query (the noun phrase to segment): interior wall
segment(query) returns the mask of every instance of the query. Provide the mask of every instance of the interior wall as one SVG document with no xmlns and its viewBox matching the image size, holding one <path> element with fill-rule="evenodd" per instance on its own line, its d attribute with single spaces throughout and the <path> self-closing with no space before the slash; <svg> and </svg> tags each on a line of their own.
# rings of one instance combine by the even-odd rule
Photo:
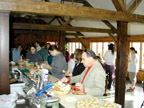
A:
<svg viewBox="0 0 144 108">
<path fill-rule="evenodd" d="M 25 45 L 33 43 L 36 41 L 45 42 L 45 43 L 49 41 L 54 42 L 59 42 L 59 36 L 54 36 L 40 35 L 42 36 L 38 35 L 27 35 L 24 34 L 20 35 L 14 38 L 11 38 L 10 42 L 11 40 L 11 48 L 17 46 L 15 45 L 19 44 Z"/>
</svg>

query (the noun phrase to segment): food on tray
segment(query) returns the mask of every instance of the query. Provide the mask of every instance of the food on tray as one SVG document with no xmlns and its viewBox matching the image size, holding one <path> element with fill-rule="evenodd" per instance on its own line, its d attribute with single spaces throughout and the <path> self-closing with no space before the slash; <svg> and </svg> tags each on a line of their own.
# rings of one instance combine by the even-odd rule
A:
<svg viewBox="0 0 144 108">
<path fill-rule="evenodd" d="M 18 63 L 20 65 L 24 65 L 25 64 L 24 60 L 19 60 Z"/>
<path fill-rule="evenodd" d="M 55 83 L 54 84 L 54 89 L 60 91 L 66 91 L 70 90 L 70 85 L 69 84 L 65 84 L 60 81 L 59 81 Z"/>
<path fill-rule="evenodd" d="M 70 90 L 71 89 L 69 84 L 65 84 L 60 81 L 59 81 L 55 83 L 54 84 L 53 88 L 56 94 L 60 95 L 67 94 Z"/>
<path fill-rule="evenodd" d="M 76 108 L 99 108 L 100 106 L 98 102 L 98 99 L 97 98 L 93 98 L 91 99 L 87 99 L 78 101 L 76 104 Z"/>
<path fill-rule="evenodd" d="M 83 91 L 74 91 L 76 92 L 72 92 L 72 94 L 79 95 L 85 95 L 87 93 Z"/>
<path fill-rule="evenodd" d="M 117 108 L 117 105 L 114 103 L 106 102 L 104 105 L 104 107 L 109 108 Z"/>
<path fill-rule="evenodd" d="M 73 90 L 78 91 L 81 90 L 74 85 L 72 85 L 71 88 Z"/>
<path fill-rule="evenodd" d="M 101 106 L 99 103 L 98 98 L 93 98 L 91 99 L 79 100 L 76 104 L 76 108 L 118 108 L 116 104 L 114 103 L 107 102 L 103 104 L 105 105 Z"/>
</svg>

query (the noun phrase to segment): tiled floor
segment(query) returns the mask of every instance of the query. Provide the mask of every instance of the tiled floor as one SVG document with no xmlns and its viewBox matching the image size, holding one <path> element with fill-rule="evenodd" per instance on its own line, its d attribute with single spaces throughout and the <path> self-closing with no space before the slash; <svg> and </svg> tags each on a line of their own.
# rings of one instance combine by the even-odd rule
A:
<svg viewBox="0 0 144 108">
<path fill-rule="evenodd" d="M 143 84 L 137 83 L 136 88 L 133 92 L 125 92 L 125 108 L 140 108 L 141 105 L 144 99 L 144 95 L 142 85 Z M 109 95 L 105 97 L 103 97 L 105 100 L 112 101 L 113 103 L 114 99 L 115 90 L 114 86 L 111 91 L 109 89 L 107 92 Z M 130 84 L 129 81 L 126 85 L 126 88 L 129 88 Z M 144 106 L 142 107 L 143 108 L 144 108 Z"/>
</svg>

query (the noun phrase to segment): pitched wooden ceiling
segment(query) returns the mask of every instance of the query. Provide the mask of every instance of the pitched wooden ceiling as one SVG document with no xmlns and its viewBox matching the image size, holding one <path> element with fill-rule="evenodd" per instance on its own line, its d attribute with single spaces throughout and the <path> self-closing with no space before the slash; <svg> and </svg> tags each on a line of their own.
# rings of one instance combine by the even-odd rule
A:
<svg viewBox="0 0 144 108">
<path fill-rule="evenodd" d="M 18 18 L 14 16 L 22 17 L 21 16 L 22 13 L 29 13 L 31 14 L 27 14 L 23 15 L 23 16 L 27 16 L 29 15 L 29 18 L 20 18 L 26 20 L 21 22 L 14 20 L 12 26 L 14 30 L 18 33 L 26 31 L 29 29 L 34 31 L 39 29 L 41 32 L 41 30 L 45 31 L 45 32 L 50 30 L 57 31 L 63 31 L 67 32 L 70 31 L 66 36 L 70 35 L 74 36 L 75 35 L 87 37 L 92 37 L 92 36 L 96 37 L 103 36 L 111 36 L 115 34 L 116 32 L 116 21 L 120 21 L 137 22 L 144 23 L 144 15 L 142 15 L 132 14 L 142 1 L 143 0 L 127 0 L 130 1 L 126 3 L 122 0 L 60 0 L 48 0 L 36 2 L 33 0 L 26 0 L 22 1 L 14 0 L 0 0 L 0 10 L 5 10 L 10 11 L 15 14 L 12 14 L 12 17 L 16 18 Z M 96 7 L 101 5 L 102 9 L 97 9 Z M 54 3 L 49 3 L 52 2 L 57 2 L 60 4 Z M 107 11 L 105 5 L 105 4 L 107 4 Z M 35 4 L 36 5 L 31 5 L 31 4 Z M 70 5 L 65 5 L 65 4 L 69 4 Z M 106 3 L 103 1 L 107 1 Z M 17 14 L 17 13 L 21 13 L 21 14 Z M 110 9 L 108 8 L 111 7 Z M 90 19 L 93 18 L 95 19 Z"/>
</svg>

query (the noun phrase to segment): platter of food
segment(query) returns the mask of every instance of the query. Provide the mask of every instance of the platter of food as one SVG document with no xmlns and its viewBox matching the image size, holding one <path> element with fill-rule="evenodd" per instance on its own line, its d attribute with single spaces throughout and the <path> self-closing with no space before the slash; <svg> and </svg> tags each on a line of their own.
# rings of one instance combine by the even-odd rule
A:
<svg viewBox="0 0 144 108">
<path fill-rule="evenodd" d="M 60 81 L 56 81 L 58 82 L 55 82 L 53 88 L 54 92 L 58 95 L 65 95 L 69 93 L 71 89 L 70 85 L 69 84 L 65 84 Z"/>
<path fill-rule="evenodd" d="M 97 98 L 93 98 L 89 99 L 86 99 L 80 100 L 76 102 L 76 108 L 118 108 L 117 104 L 115 103 L 107 102 L 109 101 L 100 100 Z"/>
</svg>

